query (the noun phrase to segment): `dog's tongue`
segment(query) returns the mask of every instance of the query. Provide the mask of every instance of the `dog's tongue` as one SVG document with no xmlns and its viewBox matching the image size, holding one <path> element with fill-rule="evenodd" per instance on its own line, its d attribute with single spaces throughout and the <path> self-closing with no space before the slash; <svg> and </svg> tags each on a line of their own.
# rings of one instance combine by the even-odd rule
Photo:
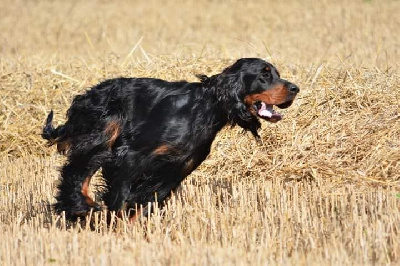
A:
<svg viewBox="0 0 400 266">
<path fill-rule="evenodd" d="M 261 107 L 258 111 L 258 114 L 261 116 L 270 118 L 278 120 L 282 119 L 282 115 L 278 113 L 273 110 L 273 105 L 267 105 L 263 102 L 261 103 Z"/>
<path fill-rule="evenodd" d="M 264 109 L 265 110 L 260 109 L 258 112 L 260 116 L 268 117 L 271 118 L 273 114 L 271 111 L 272 110 Z"/>
</svg>

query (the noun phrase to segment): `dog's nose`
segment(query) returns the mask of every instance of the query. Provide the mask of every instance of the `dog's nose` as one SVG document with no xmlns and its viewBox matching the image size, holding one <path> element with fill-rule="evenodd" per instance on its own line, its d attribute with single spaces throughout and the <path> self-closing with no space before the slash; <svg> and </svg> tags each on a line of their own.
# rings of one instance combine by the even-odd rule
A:
<svg viewBox="0 0 400 266">
<path fill-rule="evenodd" d="M 299 91 L 300 90 L 296 85 L 292 84 L 289 86 L 289 91 L 294 94 L 297 94 Z"/>
</svg>

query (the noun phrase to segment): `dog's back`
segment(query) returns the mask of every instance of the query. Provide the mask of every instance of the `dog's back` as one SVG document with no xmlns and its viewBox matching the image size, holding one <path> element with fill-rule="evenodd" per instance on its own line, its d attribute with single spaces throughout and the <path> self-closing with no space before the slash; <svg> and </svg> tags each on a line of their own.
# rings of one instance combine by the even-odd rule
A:
<svg viewBox="0 0 400 266">
<path fill-rule="evenodd" d="M 49 145 L 57 144 L 57 150 L 61 153 L 66 154 L 73 146 L 80 152 L 87 152 L 92 149 L 102 145 L 109 146 L 111 138 L 115 139 L 118 132 L 121 132 L 124 121 L 129 121 L 131 127 L 140 124 L 145 118 L 153 107 L 155 105 L 164 98 L 171 94 L 182 93 L 182 89 L 187 83 L 186 81 L 174 82 L 168 82 L 163 80 L 150 78 L 118 78 L 114 79 L 110 79 L 100 83 L 84 93 L 75 97 L 67 113 L 67 120 L 65 124 L 55 128 L 52 124 L 54 115 L 52 110 L 49 114 L 42 132 L 42 138 L 48 140 Z M 119 129 L 115 128 L 118 123 Z"/>
</svg>

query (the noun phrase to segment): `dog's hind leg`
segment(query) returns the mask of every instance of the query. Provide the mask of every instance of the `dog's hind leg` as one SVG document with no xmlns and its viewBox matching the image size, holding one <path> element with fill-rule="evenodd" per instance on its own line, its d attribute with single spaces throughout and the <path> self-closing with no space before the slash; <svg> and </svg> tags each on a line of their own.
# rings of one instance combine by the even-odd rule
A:
<svg viewBox="0 0 400 266">
<path fill-rule="evenodd" d="M 56 197 L 57 201 L 54 206 L 57 213 L 65 212 L 67 219 L 73 220 L 80 216 L 85 216 L 92 209 L 96 211 L 100 210 L 100 206 L 93 201 L 88 194 L 89 184 L 92 176 L 99 168 L 102 161 L 107 155 L 104 152 L 93 155 L 88 154 L 82 155 L 71 155 L 67 163 L 63 167 L 61 171 L 61 180 L 58 186 L 58 193 Z"/>
<path fill-rule="evenodd" d="M 117 166 L 109 164 L 102 167 L 103 178 L 106 184 L 106 189 L 102 197 L 103 200 L 109 211 L 119 211 L 123 209 L 123 206 L 130 193 L 130 180 L 126 178 L 127 174 L 127 169 L 129 172 L 130 168 L 125 165 L 121 165 Z"/>
</svg>

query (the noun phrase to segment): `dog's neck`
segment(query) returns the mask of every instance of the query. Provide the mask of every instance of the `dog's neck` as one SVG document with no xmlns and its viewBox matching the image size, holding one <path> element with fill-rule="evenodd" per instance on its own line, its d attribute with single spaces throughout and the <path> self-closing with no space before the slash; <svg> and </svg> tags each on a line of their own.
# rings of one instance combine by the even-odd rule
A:
<svg viewBox="0 0 400 266">
<path fill-rule="evenodd" d="M 205 91 L 207 91 L 211 94 L 209 98 L 215 99 L 215 108 L 217 108 L 216 113 L 221 114 L 220 121 L 223 125 L 229 124 L 233 126 L 237 124 L 244 129 L 250 131 L 256 138 L 259 137 L 257 132 L 261 125 L 256 116 L 253 115 L 243 101 L 243 84 L 237 80 L 233 80 L 232 76 L 227 76 L 220 74 L 221 75 L 216 75 L 206 78 L 202 77 L 202 85 Z"/>
</svg>

